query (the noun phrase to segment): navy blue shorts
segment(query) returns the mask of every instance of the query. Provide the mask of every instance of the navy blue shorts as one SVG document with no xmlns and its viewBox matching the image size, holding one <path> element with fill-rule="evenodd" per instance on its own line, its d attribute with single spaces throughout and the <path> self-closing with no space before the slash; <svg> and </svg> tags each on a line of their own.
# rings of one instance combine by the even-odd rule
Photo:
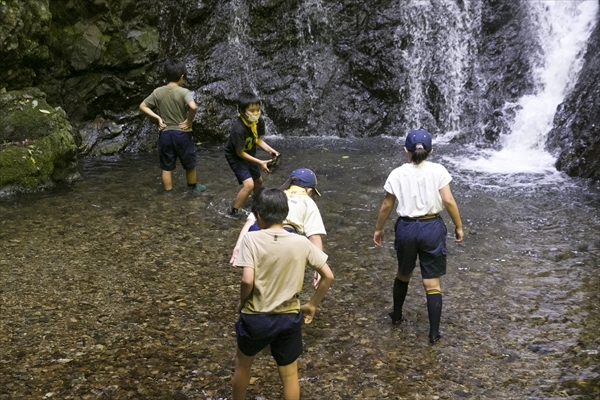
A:
<svg viewBox="0 0 600 400">
<path fill-rule="evenodd" d="M 283 366 L 288 365 L 295 361 L 302 353 L 303 349 L 301 330 L 303 322 L 303 315 L 301 311 L 297 314 L 247 314 L 241 313 L 239 318 L 235 325 L 237 342 L 239 350 L 247 356 L 251 357 L 255 355 L 267 346 L 270 345 L 272 355 L 278 366 Z"/>
<path fill-rule="evenodd" d="M 416 266 L 416 260 L 418 255 L 421 270 L 422 278 L 427 279 L 436 278 L 445 275 L 446 271 L 446 257 L 447 253 L 446 242 L 447 228 L 442 218 L 439 217 L 422 221 L 406 221 L 399 217 L 395 226 L 395 245 L 398 261 L 398 274 L 406 276 L 410 275 Z"/>
<path fill-rule="evenodd" d="M 197 163 L 196 156 L 196 150 L 194 141 L 191 132 L 187 132 L 175 130 L 162 131 L 159 136 L 158 145 L 160 164 L 160 168 L 165 171 L 172 171 L 176 169 L 176 160 L 179 159 L 183 167 L 186 171 L 195 168 Z"/>
<path fill-rule="evenodd" d="M 229 164 L 237 179 L 239 184 L 242 184 L 244 180 L 251 178 L 254 180 L 257 180 L 261 178 L 260 168 L 258 165 L 239 158 L 234 158 L 227 155 L 226 154 L 226 158 Z"/>
</svg>

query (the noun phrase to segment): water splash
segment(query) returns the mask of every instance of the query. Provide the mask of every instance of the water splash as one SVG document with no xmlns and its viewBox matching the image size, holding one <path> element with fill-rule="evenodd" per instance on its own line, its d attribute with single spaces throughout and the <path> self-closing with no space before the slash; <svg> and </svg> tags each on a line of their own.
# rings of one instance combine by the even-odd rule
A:
<svg viewBox="0 0 600 400">
<path fill-rule="evenodd" d="M 598 11 L 598 2 L 594 0 L 583 1 L 535 1 L 527 2 L 533 17 L 539 24 L 538 37 L 543 50 L 543 55 L 534 73 L 539 86 L 537 93 L 524 96 L 517 104 L 506 104 L 505 109 L 513 108 L 517 110 L 511 132 L 500 137 L 501 150 L 476 151 L 478 158 L 463 160 L 452 160 L 462 169 L 493 174 L 538 174 L 538 178 L 532 180 L 532 184 L 561 181 L 565 177 L 554 168 L 555 158 L 544 149 L 547 134 L 551 130 L 553 118 L 557 107 L 576 83 L 577 77 L 582 65 L 585 46 L 594 28 Z"/>
</svg>

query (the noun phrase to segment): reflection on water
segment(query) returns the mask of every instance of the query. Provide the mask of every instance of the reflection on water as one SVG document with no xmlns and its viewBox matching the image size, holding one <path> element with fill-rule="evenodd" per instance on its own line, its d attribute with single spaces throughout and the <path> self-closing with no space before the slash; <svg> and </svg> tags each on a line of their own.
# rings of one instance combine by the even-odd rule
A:
<svg viewBox="0 0 600 400">
<path fill-rule="evenodd" d="M 265 178 L 266 186 L 279 186 L 292 170 L 303 165 L 317 172 L 322 197 L 317 200 L 328 232 L 324 245 L 337 278 L 314 323 L 304 329 L 305 351 L 300 360 L 301 389 L 305 399 L 447 399 L 460 398 L 501 399 L 593 398 L 600 393 L 598 368 L 600 340 L 598 259 L 600 254 L 600 191 L 581 182 L 538 185 L 535 178 L 520 176 L 520 184 L 512 187 L 476 172 L 464 172 L 446 164 L 454 177 L 453 190 L 463 217 L 467 239 L 460 246 L 449 240 L 449 273 L 443 278 L 444 308 L 441 327 L 445 337 L 433 347 L 427 343 L 428 323 L 424 292 L 418 279 L 412 280 L 405 306 L 406 323 L 392 327 L 387 319 L 396 262 L 393 252 L 393 220 L 388 221 L 386 245 L 379 249 L 371 243 L 375 221 L 383 196 L 383 183 L 389 172 L 406 158 L 393 138 L 360 140 L 313 138 L 272 139 L 268 142 L 284 155 L 280 170 Z M 174 176 L 175 195 L 162 195 L 156 154 L 81 160 L 82 182 L 39 194 L 0 200 L 0 312 L 0 398 L 161 398 L 228 399 L 235 342 L 233 326 L 239 287 L 239 272 L 228 266 L 229 255 L 243 221 L 225 215 L 239 187 L 222 154 L 221 147 L 199 147 L 198 181 L 209 187 L 200 196 L 186 193 L 184 172 L 179 165 Z M 270 399 L 281 397 L 279 383 L 269 352 L 263 352 L 255 363 L 249 398 Z M 460 151 L 449 144 L 440 144 L 433 160 L 460 156 Z"/>
</svg>

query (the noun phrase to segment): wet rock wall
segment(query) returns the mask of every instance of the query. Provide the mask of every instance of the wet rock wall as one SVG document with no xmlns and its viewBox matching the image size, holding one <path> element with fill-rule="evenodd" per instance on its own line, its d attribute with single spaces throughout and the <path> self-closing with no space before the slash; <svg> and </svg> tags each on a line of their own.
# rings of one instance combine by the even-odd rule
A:
<svg viewBox="0 0 600 400">
<path fill-rule="evenodd" d="M 525 1 L 493 0 L 480 1 L 446 0 L 436 2 L 379 0 L 371 2 L 311 0 L 227 1 L 211 0 L 195 2 L 176 0 L 142 3 L 131 0 L 74 0 L 67 2 L 55 0 L 8 0 L 1 9 L 0 50 L 5 66 L 0 74 L 0 86 L 10 91 L 26 86 L 37 86 L 47 93 L 48 101 L 68 112 L 81 156 L 152 150 L 156 144 L 156 128 L 136 111 L 139 104 L 153 87 L 162 84 L 157 67 L 169 56 L 185 59 L 190 74 L 185 85 L 193 91 L 199 107 L 194 132 L 199 141 L 224 141 L 235 112 L 235 98 L 241 90 L 255 90 L 263 99 L 270 132 L 285 135 L 311 135 L 352 136 L 403 135 L 408 128 L 422 126 L 434 133 L 460 131 L 457 140 L 493 147 L 499 135 L 507 130 L 515 111 L 503 106 L 533 91 L 532 63 L 540 50 Z M 589 120 L 598 121 L 598 114 L 584 107 L 563 107 L 565 121 L 577 111 Z M 570 151 L 571 133 L 562 129 L 563 145 L 571 158 L 578 159 L 578 153 Z M 592 177 L 585 162 L 571 173 Z M 581 85 L 571 95 L 576 97 L 586 85 Z M 588 93 L 598 102 L 598 92 Z M 590 46 L 598 46 L 598 34 Z"/>
</svg>

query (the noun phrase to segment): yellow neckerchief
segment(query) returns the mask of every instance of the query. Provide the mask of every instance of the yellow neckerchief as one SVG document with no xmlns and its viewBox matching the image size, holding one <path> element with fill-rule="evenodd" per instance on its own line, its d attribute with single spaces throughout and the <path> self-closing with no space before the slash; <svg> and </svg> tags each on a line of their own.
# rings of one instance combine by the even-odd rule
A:
<svg viewBox="0 0 600 400">
<path fill-rule="evenodd" d="M 284 190 L 285 194 L 291 197 L 299 195 L 303 195 L 308 196 L 308 194 L 305 188 L 298 186 L 292 184 L 288 189 Z"/>
<path fill-rule="evenodd" d="M 252 122 L 254 123 L 249 122 L 240 114 L 238 114 L 238 116 L 244 124 L 246 126 L 250 128 L 256 142 L 258 139 L 257 126 L 257 122 Z"/>
</svg>

